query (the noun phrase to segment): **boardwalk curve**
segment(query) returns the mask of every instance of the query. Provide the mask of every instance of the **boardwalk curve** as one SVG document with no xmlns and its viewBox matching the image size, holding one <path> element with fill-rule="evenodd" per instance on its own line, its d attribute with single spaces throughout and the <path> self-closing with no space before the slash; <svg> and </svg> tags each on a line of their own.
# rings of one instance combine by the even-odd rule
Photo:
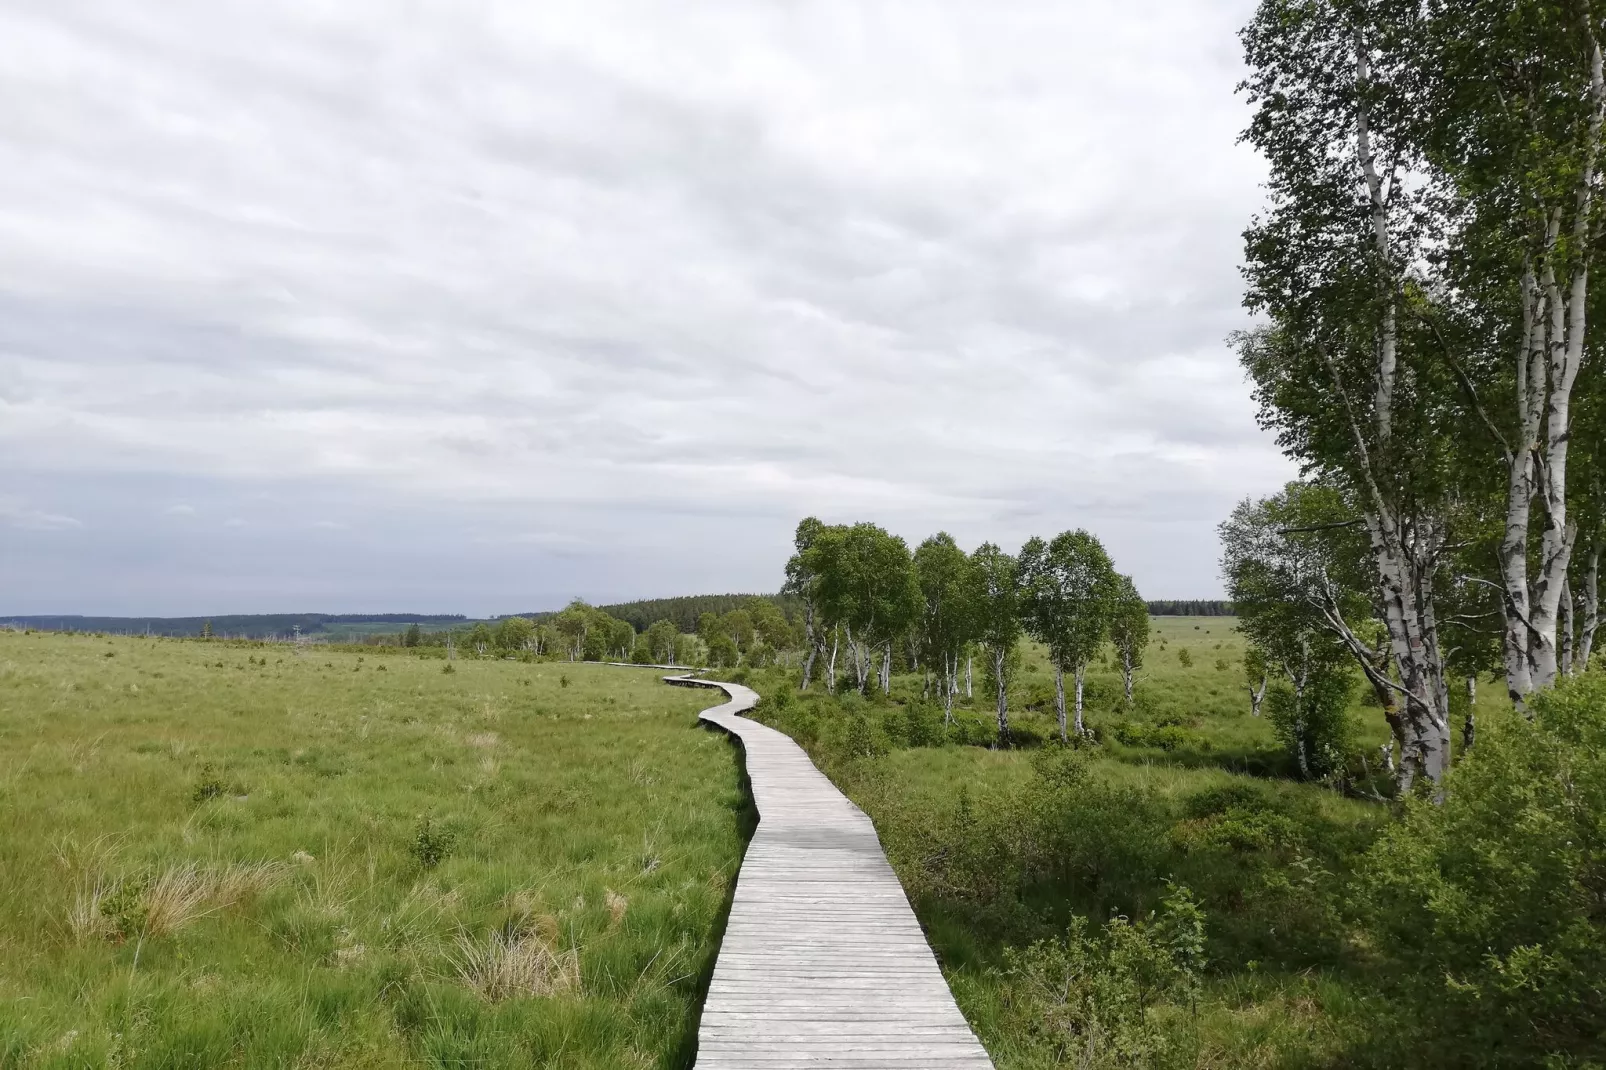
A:
<svg viewBox="0 0 1606 1070">
<path fill-rule="evenodd" d="M 739 715 L 755 706 L 759 696 L 745 686 L 674 675 L 666 683 L 724 689 L 730 701 L 702 712 L 701 719 L 737 737 L 745 751 L 747 772 L 760 821 L 744 857 L 699 1028 L 696 1070 L 992 1070 L 992 1063 L 959 1010 L 868 817 L 817 770 L 802 748 L 786 735 Z"/>
</svg>

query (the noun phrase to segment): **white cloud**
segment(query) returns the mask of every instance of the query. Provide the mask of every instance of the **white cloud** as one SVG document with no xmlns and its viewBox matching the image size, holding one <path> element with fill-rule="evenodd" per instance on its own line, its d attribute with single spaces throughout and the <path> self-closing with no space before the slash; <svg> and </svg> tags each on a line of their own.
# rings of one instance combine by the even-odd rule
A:
<svg viewBox="0 0 1606 1070">
<path fill-rule="evenodd" d="M 9 527 L 23 531 L 50 532 L 79 529 L 84 526 L 81 521 L 71 516 L 54 513 L 33 507 L 17 497 L 0 496 L 0 519 Z"/>
<path fill-rule="evenodd" d="M 165 515 L 174 516 L 192 516 L 196 515 L 197 511 L 194 506 L 187 504 L 180 503 L 169 506 L 164 511 Z"/>
<path fill-rule="evenodd" d="M 504 506 L 542 517 L 526 545 L 582 543 L 593 553 L 553 574 L 565 590 L 610 584 L 649 543 L 673 577 L 730 574 L 725 586 L 775 586 L 791 523 L 801 514 L 878 519 L 913 537 L 944 526 L 972 542 L 1082 525 L 1110 533 L 1116 558 L 1157 594 L 1207 594 L 1215 588 L 1212 526 L 1238 496 L 1283 480 L 1289 469 L 1260 431 L 1224 335 L 1239 324 L 1238 234 L 1259 200 L 1260 164 L 1234 140 L 1245 119 L 1233 33 L 1251 8 L 1238 0 L 895 4 L 424 3 L 402 20 L 390 4 L 179 0 L 154 6 L 73 1 L 0 9 L 0 384 L 0 441 L 38 477 L 71 485 L 118 477 L 281 491 L 301 516 L 313 488 L 340 487 L 384 519 L 376 555 L 400 553 L 431 519 Z M 731 514 L 755 518 L 742 551 L 721 544 Z M 690 500 L 716 517 L 694 524 L 663 521 Z"/>
</svg>

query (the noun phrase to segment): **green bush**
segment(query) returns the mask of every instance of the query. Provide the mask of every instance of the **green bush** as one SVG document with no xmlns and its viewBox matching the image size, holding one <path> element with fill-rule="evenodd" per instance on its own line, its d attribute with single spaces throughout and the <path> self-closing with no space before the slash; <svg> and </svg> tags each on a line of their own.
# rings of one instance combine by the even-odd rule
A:
<svg viewBox="0 0 1606 1070">
<path fill-rule="evenodd" d="M 941 708 L 921 702 L 910 702 L 902 708 L 902 740 L 908 747 L 928 747 L 941 745 L 944 736 L 943 714 Z"/>
<path fill-rule="evenodd" d="M 1550 1056 L 1558 1067 L 1590 1065 L 1578 1060 L 1599 1059 L 1606 1030 L 1606 706 L 1606 677 L 1589 675 L 1534 698 L 1532 722 L 1513 715 L 1482 724 L 1476 749 L 1448 776 L 1442 805 L 1421 797 L 1405 801 L 1403 818 L 1385 832 L 1366 860 L 1360 885 L 1374 941 L 1408 981 L 1401 986 L 1411 995 L 1398 1028 L 1417 1034 L 1442 1065 L 1533 1065 Z"/>
<path fill-rule="evenodd" d="M 427 814 L 421 817 L 415 831 L 414 839 L 409 846 L 409 854 L 425 869 L 433 869 L 450 856 L 456 845 L 456 833 L 435 821 Z"/>
<path fill-rule="evenodd" d="M 1204 964 L 1204 913 L 1185 887 L 1173 887 L 1157 913 L 1135 922 L 1117 914 L 1095 933 L 1085 916 L 1074 916 L 1064 939 L 1038 941 L 1022 949 L 1005 948 L 1005 969 L 1011 981 L 1013 1013 L 1024 1019 L 1025 1030 L 1046 1040 L 1060 1061 L 1083 1067 L 1148 1067 L 1164 1057 L 1168 1036 L 1149 1012 L 1159 1002 L 1172 1002 L 1190 1007 L 1196 1002 Z"/>
<path fill-rule="evenodd" d="M 1354 674 L 1345 667 L 1313 672 L 1302 693 L 1297 698 L 1292 688 L 1282 683 L 1272 686 L 1265 699 L 1266 717 L 1300 775 L 1309 779 L 1319 779 L 1344 771 L 1344 755 L 1351 745 L 1353 729 L 1347 713 L 1354 689 Z"/>
<path fill-rule="evenodd" d="M 884 756 L 889 750 L 887 741 L 869 716 L 860 711 L 847 716 L 843 740 L 843 748 L 849 758 L 872 758 Z"/>
<path fill-rule="evenodd" d="M 205 763 L 202 768 L 198 779 L 191 792 L 191 801 L 197 803 L 202 803 L 229 793 L 229 788 L 212 763 Z"/>
</svg>

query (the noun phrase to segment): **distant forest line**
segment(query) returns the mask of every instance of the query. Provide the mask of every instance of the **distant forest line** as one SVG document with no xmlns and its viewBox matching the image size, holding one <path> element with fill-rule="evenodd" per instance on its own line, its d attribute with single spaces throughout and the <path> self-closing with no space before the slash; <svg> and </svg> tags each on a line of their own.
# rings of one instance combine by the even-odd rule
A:
<svg viewBox="0 0 1606 1070">
<path fill-rule="evenodd" d="M 393 630 L 415 623 L 425 630 L 436 631 L 470 626 L 478 620 L 462 614 L 344 614 L 302 613 L 294 614 L 240 614 L 176 617 L 126 617 L 59 614 L 0 617 L 0 625 L 46 631 L 69 631 L 159 635 L 180 637 L 201 635 L 209 622 L 214 635 L 243 638 L 266 638 L 290 636 L 299 628 L 300 635 L 340 641 Z M 683 633 L 695 632 L 701 614 L 723 615 L 758 598 L 775 603 L 790 619 L 801 609 L 798 600 L 788 595 L 731 593 L 639 600 L 596 607 L 618 619 L 627 621 L 640 633 L 659 620 L 669 620 Z M 1232 603 L 1225 600 L 1152 600 L 1147 603 L 1151 616 L 1232 616 Z M 508 614 L 528 617 L 538 622 L 556 617 L 558 610 Z"/>
</svg>

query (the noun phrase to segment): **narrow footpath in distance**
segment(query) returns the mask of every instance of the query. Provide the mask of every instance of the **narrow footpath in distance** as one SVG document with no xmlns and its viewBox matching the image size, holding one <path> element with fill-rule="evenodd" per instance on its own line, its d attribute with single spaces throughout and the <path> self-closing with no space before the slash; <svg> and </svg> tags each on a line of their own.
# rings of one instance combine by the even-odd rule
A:
<svg viewBox="0 0 1606 1070">
<path fill-rule="evenodd" d="M 786 735 L 739 715 L 757 704 L 758 694 L 740 685 L 674 675 L 665 682 L 722 689 L 730 701 L 702 712 L 701 719 L 739 738 L 760 822 L 744 856 L 699 1028 L 696 1070 L 786 1070 L 830 1067 L 839 1070 L 992 1070 L 992 1063 L 957 1006 L 869 818 L 817 770 L 803 749 Z"/>
</svg>

